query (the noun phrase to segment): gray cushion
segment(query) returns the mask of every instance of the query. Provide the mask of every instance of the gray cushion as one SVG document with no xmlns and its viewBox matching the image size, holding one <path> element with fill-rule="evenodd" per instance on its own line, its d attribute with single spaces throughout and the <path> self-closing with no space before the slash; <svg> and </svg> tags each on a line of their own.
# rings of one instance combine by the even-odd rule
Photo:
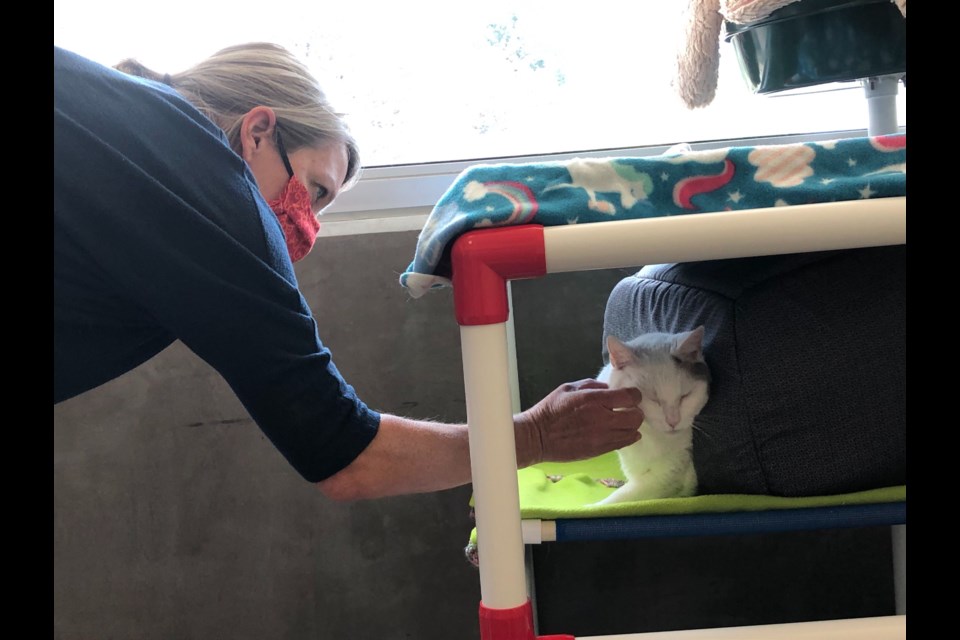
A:
<svg viewBox="0 0 960 640">
<path fill-rule="evenodd" d="M 686 331 L 702 323 L 706 326 L 705 356 L 713 374 L 711 398 L 698 421 L 703 431 L 694 435 L 694 455 L 702 493 L 743 493 L 791 496 L 835 494 L 906 483 L 905 424 L 905 314 L 906 246 L 899 246 L 667 265 L 648 266 L 617 283 L 608 300 L 603 331 L 625 340 L 644 331 Z"/>
</svg>

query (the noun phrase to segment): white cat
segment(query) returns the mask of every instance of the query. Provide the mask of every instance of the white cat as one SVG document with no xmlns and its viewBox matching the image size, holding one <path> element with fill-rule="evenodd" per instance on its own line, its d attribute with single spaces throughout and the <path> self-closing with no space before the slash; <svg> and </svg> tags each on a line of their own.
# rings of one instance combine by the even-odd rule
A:
<svg viewBox="0 0 960 640">
<path fill-rule="evenodd" d="M 611 360 L 596 377 L 613 388 L 636 387 L 642 392 L 641 407 L 646 418 L 640 427 L 641 439 L 636 443 L 617 451 L 626 482 L 598 504 L 608 504 L 660 498 L 691 496 L 697 492 L 697 478 L 691 452 L 694 420 L 706 404 L 709 396 L 710 373 L 702 354 L 704 327 L 700 326 L 691 331 L 673 334 L 665 333 L 647 333 L 625 343 L 612 336 L 608 336 L 607 345 Z"/>
</svg>

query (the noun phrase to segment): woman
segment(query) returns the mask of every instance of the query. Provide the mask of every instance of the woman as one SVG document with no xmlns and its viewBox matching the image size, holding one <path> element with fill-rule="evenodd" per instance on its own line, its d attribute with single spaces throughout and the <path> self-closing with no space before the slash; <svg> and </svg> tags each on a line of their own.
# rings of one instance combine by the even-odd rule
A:
<svg viewBox="0 0 960 640">
<path fill-rule="evenodd" d="M 183 73 L 163 77 L 130 60 L 111 70 L 55 46 L 54 73 L 54 403 L 76 396 L 141 364 L 178 339 L 225 377 L 251 416 L 293 467 L 330 497 L 346 500 L 444 489 L 470 482 L 467 427 L 384 415 L 368 407 L 342 378 L 321 340 L 309 307 L 299 292 L 292 264 L 310 251 L 319 229 L 317 215 L 357 179 L 360 166 L 356 143 L 304 65 L 284 49 L 267 43 L 228 47 Z M 563 461 L 589 457 L 636 442 L 642 415 L 635 390 L 612 390 L 593 379 L 562 385 L 515 419 L 518 464 L 524 466 L 546 460 Z"/>
</svg>

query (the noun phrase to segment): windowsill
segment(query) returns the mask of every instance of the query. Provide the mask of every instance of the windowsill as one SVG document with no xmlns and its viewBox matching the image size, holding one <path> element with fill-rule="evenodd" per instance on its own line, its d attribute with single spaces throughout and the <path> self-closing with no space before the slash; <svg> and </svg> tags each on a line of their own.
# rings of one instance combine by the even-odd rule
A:
<svg viewBox="0 0 960 640">
<path fill-rule="evenodd" d="M 345 214 L 328 220 L 325 212 L 321 218 L 320 237 L 413 231 L 419 231 L 424 225 L 432 209 L 431 205 L 419 207 L 400 208 L 358 213 L 352 216 Z"/>
</svg>

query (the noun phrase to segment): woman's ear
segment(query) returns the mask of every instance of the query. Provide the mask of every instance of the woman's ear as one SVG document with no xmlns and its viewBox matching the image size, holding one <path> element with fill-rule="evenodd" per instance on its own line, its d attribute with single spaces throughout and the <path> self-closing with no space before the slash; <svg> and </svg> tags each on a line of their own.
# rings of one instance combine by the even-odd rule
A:
<svg viewBox="0 0 960 640">
<path fill-rule="evenodd" d="M 264 149 L 263 141 L 272 138 L 275 132 L 276 118 L 274 111 L 270 108 L 265 106 L 256 106 L 243 116 L 240 128 L 240 134 L 241 156 L 249 163 L 256 154 Z"/>
</svg>

